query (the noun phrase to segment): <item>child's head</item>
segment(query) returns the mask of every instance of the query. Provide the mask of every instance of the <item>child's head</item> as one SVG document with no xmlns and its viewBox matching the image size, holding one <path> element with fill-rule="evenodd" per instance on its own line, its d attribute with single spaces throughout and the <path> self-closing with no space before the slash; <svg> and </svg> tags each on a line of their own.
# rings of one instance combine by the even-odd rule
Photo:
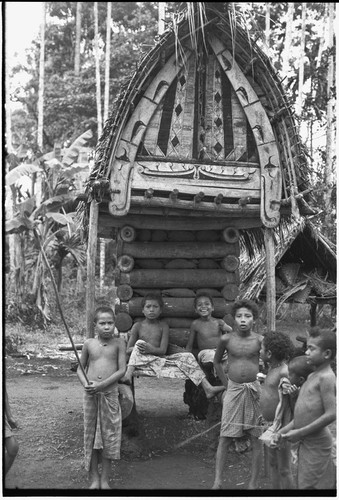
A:
<svg viewBox="0 0 339 500">
<path fill-rule="evenodd" d="M 214 310 L 213 298 L 207 293 L 205 293 L 201 292 L 196 295 L 194 299 L 194 307 L 196 312 L 201 316 L 210 315 Z"/>
<path fill-rule="evenodd" d="M 260 358 L 265 362 L 279 361 L 278 362 L 290 359 L 293 354 L 294 346 L 290 338 L 287 334 L 280 332 L 267 332 L 264 337 L 262 343 L 260 354 Z"/>
<path fill-rule="evenodd" d="M 251 332 L 253 324 L 255 320 L 258 316 L 258 309 L 256 305 L 253 301 L 244 299 L 235 302 L 232 307 L 232 316 L 234 317 L 236 329 L 240 332 L 247 333 Z"/>
<path fill-rule="evenodd" d="M 307 355 L 301 355 L 303 356 L 298 356 L 291 359 L 288 364 L 289 379 L 292 385 L 299 387 L 305 382 L 308 376 L 313 370 L 311 366 L 308 362 Z"/>
<path fill-rule="evenodd" d="M 145 295 L 142 300 L 142 308 L 144 316 L 149 319 L 155 319 L 159 317 L 162 311 L 164 305 L 162 297 L 158 294 L 150 293 L 146 295 Z"/>
<path fill-rule="evenodd" d="M 258 317 L 259 312 L 258 307 L 252 300 L 244 299 L 236 301 L 235 301 L 232 307 L 231 313 L 234 318 L 235 318 L 237 311 L 242 308 L 245 308 L 251 311 L 251 312 L 255 321 Z"/>
<path fill-rule="evenodd" d="M 97 324 L 98 320 L 100 315 L 107 314 L 112 315 L 110 316 L 114 319 L 112 320 L 115 321 L 115 316 L 114 312 L 112 308 L 108 306 L 100 306 L 96 308 L 94 315 L 94 323 Z"/>
<path fill-rule="evenodd" d="M 95 311 L 94 318 L 94 322 L 96 331 L 99 336 L 103 338 L 107 339 L 113 336 L 115 327 L 115 315 L 111 307 L 107 306 L 99 306 Z"/>
<path fill-rule="evenodd" d="M 319 366 L 325 362 L 329 363 L 335 358 L 336 354 L 336 334 L 334 331 L 327 329 L 321 329 L 317 327 L 313 327 L 309 332 L 309 337 L 307 341 L 307 347 L 306 354 L 308 358 L 308 362 L 314 366 Z"/>
</svg>

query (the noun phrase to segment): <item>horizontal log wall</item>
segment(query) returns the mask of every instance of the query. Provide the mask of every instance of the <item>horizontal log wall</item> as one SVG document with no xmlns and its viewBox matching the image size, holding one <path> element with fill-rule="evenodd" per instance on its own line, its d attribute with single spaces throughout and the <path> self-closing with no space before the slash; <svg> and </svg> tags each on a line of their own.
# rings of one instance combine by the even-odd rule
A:
<svg viewBox="0 0 339 500">
<path fill-rule="evenodd" d="M 116 305 L 117 324 L 121 318 L 122 328 L 130 329 L 132 323 L 143 319 L 142 300 L 149 292 L 161 294 L 164 304 L 162 317 L 170 327 L 170 342 L 184 348 L 187 342 L 192 321 L 198 317 L 194 307 L 194 298 L 198 291 L 204 290 L 213 297 L 214 310 L 213 317 L 223 318 L 231 313 L 231 307 L 239 292 L 239 262 L 240 248 L 238 239 L 239 231 L 234 227 L 224 226 L 219 229 L 185 230 L 180 225 L 170 230 L 166 227 L 146 227 L 143 223 L 140 227 L 125 226 L 115 229 L 117 237 L 114 249 L 117 263 L 116 276 L 117 294 L 121 303 Z"/>
</svg>

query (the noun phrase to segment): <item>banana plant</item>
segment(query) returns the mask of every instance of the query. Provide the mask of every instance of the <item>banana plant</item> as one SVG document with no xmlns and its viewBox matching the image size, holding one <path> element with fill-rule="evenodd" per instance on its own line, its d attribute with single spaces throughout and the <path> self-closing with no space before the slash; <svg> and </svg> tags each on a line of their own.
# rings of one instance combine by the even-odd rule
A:
<svg viewBox="0 0 339 500">
<path fill-rule="evenodd" d="M 43 250 L 56 271 L 59 292 L 62 284 L 62 268 L 65 257 L 69 254 L 81 268 L 85 263 L 86 254 L 80 236 L 76 219 L 75 204 L 77 195 L 72 189 L 72 181 L 74 174 L 85 168 L 81 164 L 75 164 L 81 147 L 85 145 L 92 136 L 92 132 L 88 131 L 83 134 L 66 150 L 62 161 L 51 157 L 50 153 L 42 156 L 34 163 L 21 163 L 6 174 L 6 187 L 10 188 L 15 193 L 14 187 L 23 176 L 32 176 L 40 173 L 44 186 L 43 201 L 38 204 L 36 195 L 15 203 L 15 215 L 5 223 L 5 234 L 18 234 L 25 247 L 19 264 L 20 272 L 15 271 L 14 275 L 20 277 L 20 290 L 23 291 L 23 280 L 30 289 L 29 296 L 33 298 L 46 322 L 50 319 L 48 298 L 45 286 L 45 264 L 38 246 L 32 235 L 34 231 L 38 229 Z"/>
</svg>

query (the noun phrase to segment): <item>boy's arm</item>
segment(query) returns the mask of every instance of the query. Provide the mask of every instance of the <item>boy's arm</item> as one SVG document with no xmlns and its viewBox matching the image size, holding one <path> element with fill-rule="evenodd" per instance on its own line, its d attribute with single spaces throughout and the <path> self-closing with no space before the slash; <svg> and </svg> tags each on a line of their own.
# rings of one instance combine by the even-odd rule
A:
<svg viewBox="0 0 339 500">
<path fill-rule="evenodd" d="M 84 343 L 83 346 L 81 353 L 80 360 L 81 363 L 84 368 L 85 369 L 87 365 L 89 356 L 88 346 L 89 340 L 88 338 Z M 81 369 L 78 365 L 77 371 L 77 375 L 81 383 L 84 387 L 88 384 Z"/>
<path fill-rule="evenodd" d="M 132 326 L 132 327 L 129 339 L 127 345 L 126 352 L 128 355 L 131 354 L 131 353 L 136 342 L 139 338 L 139 321 Z"/>
<path fill-rule="evenodd" d="M 167 323 L 162 321 L 158 328 L 162 328 L 162 333 L 160 345 L 161 346 L 157 347 L 154 346 L 148 342 L 144 345 L 140 347 L 140 352 L 144 354 L 163 355 L 166 353 L 168 347 L 169 339 L 169 327 Z"/>
<path fill-rule="evenodd" d="M 222 360 L 225 350 L 226 350 L 229 338 L 229 334 L 224 334 L 219 341 L 216 350 L 213 363 L 218 377 L 224 386 L 227 387 L 228 383 L 228 379 L 224 371 L 223 366 Z"/>
<path fill-rule="evenodd" d="M 320 382 L 320 395 L 323 403 L 324 413 L 318 418 L 309 424 L 299 429 L 294 429 L 283 433 L 281 430 L 282 438 L 293 441 L 297 441 L 304 437 L 316 432 L 333 422 L 336 418 L 336 397 L 335 378 L 327 376 L 328 377 L 321 377 Z"/>
<path fill-rule="evenodd" d="M 219 322 L 219 327 L 222 333 L 223 334 L 228 333 L 232 331 L 232 327 L 225 322 L 224 320 L 220 319 Z"/>
<path fill-rule="evenodd" d="M 197 333 L 195 325 L 195 321 L 193 321 L 190 327 L 190 332 L 186 346 L 186 351 L 191 352 L 193 351 L 193 347 L 195 338 Z"/>
<path fill-rule="evenodd" d="M 118 348 L 117 352 L 118 360 L 118 370 L 111 375 L 106 379 L 96 385 L 96 391 L 103 391 L 112 384 L 116 382 L 123 377 L 126 371 L 126 351 L 125 342 L 121 340 L 118 340 Z"/>
</svg>

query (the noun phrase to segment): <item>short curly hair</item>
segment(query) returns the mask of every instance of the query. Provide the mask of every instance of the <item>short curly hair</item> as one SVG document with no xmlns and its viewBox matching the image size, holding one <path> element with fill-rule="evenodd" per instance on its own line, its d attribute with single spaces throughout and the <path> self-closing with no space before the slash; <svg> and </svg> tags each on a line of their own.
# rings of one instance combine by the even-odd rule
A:
<svg viewBox="0 0 339 500">
<path fill-rule="evenodd" d="M 333 360 L 336 356 L 336 334 L 334 331 L 327 329 L 321 329 L 318 327 L 312 327 L 309 332 L 309 338 L 320 339 L 319 344 L 322 350 L 327 350 L 327 349 L 331 351 L 331 359 Z"/>
<path fill-rule="evenodd" d="M 235 317 L 237 310 L 241 308 L 246 308 L 253 312 L 252 313 L 255 320 L 256 319 L 257 319 L 259 314 L 259 310 L 257 305 L 254 301 L 247 299 L 241 299 L 243 300 L 239 300 L 235 301 L 232 307 L 231 313 L 233 317 Z"/>
<path fill-rule="evenodd" d="M 266 351 L 270 351 L 273 357 L 278 361 L 289 360 L 293 356 L 294 352 L 294 345 L 290 338 L 287 334 L 280 332 L 274 332 L 272 331 L 265 334 L 263 340 L 263 345 Z"/>
<path fill-rule="evenodd" d="M 211 303 L 212 306 L 214 306 L 213 299 L 211 295 L 209 293 L 199 292 L 194 298 L 194 308 L 198 307 L 197 306 L 197 302 L 200 297 L 208 298 Z"/>
<path fill-rule="evenodd" d="M 115 314 L 113 310 L 110 306 L 102 305 L 97 307 L 94 313 L 94 320 L 93 318 L 94 323 L 97 323 L 99 314 L 103 314 L 107 313 L 112 315 L 113 320 L 115 321 Z"/>
<path fill-rule="evenodd" d="M 163 309 L 164 305 L 163 299 L 162 298 L 160 294 L 154 293 L 149 293 L 143 297 L 141 303 L 143 309 L 145 307 L 146 301 L 151 300 L 157 301 L 161 309 Z"/>
</svg>

